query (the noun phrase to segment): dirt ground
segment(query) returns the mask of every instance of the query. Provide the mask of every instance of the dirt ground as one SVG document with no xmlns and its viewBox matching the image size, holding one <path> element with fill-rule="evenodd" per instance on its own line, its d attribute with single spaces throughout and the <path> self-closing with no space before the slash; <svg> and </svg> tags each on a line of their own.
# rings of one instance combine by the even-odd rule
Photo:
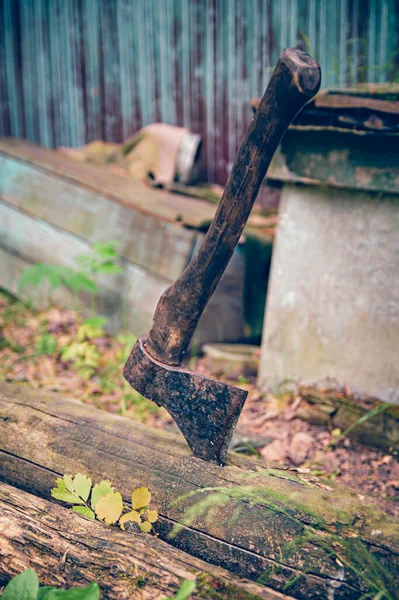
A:
<svg viewBox="0 0 399 600">
<path fill-rule="evenodd" d="M 101 326 L 93 322 L 86 322 L 74 312 L 53 307 L 43 312 L 36 312 L 4 295 L 0 295 L 0 379 L 17 382 L 25 381 L 34 386 L 77 398 L 110 412 L 122 414 L 153 426 L 172 430 L 176 427 L 166 412 L 134 392 L 122 378 L 122 368 L 134 341 L 131 336 L 121 335 L 114 338 L 106 334 Z M 260 392 L 254 380 L 237 377 L 234 383 L 248 390 L 249 394 L 232 443 L 232 450 L 262 457 L 266 462 L 275 462 L 302 469 L 314 484 L 324 486 L 336 481 L 355 490 L 360 500 L 372 502 L 399 517 L 399 465 L 397 453 L 387 453 L 358 443 L 325 425 L 312 425 L 298 417 L 304 402 L 299 385 L 293 384 L 279 394 Z M 203 358 L 190 360 L 190 367 L 209 375 L 209 363 Z M 342 393 L 350 397 L 350 390 L 344 389 Z"/>
</svg>

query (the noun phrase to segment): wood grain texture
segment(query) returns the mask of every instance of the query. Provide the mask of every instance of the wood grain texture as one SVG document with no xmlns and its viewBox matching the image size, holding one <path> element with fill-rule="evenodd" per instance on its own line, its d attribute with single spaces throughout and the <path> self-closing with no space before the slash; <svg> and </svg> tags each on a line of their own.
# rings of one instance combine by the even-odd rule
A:
<svg viewBox="0 0 399 600">
<path fill-rule="evenodd" d="M 296 115 L 317 92 L 320 86 L 321 75 L 319 66 L 310 56 L 298 50 L 286 49 L 281 55 L 265 93 L 242 141 L 213 221 L 200 248 L 191 262 L 176 282 L 164 292 L 157 306 L 153 326 L 148 336 L 146 346 L 149 354 L 159 361 L 171 366 L 180 365 L 193 335 L 199 319 L 209 299 L 216 287 L 237 245 L 273 156 L 282 137 Z"/>
<path fill-rule="evenodd" d="M 77 256 L 91 253 L 91 246 L 86 239 L 54 226 L 46 221 L 0 200 L 0 286 L 19 297 L 30 301 L 39 308 L 44 307 L 47 303 L 50 292 L 48 282 L 44 282 L 35 289 L 27 288 L 23 290 L 18 290 L 18 281 L 22 271 L 33 263 L 40 262 L 72 267 L 76 266 L 75 260 Z M 145 335 L 152 325 L 153 315 L 159 298 L 164 290 L 171 284 L 171 280 L 128 260 L 122 260 L 122 273 L 117 275 L 100 275 L 96 280 L 99 286 L 97 310 L 109 319 L 108 327 L 110 331 L 117 332 L 123 327 L 128 329 L 136 336 Z M 209 341 L 237 340 L 243 336 L 243 307 L 242 303 L 244 272 L 244 260 L 242 255 L 237 251 L 211 302 L 201 321 L 194 341 L 198 346 Z M 66 288 L 60 288 L 51 293 L 52 299 L 62 306 L 69 307 L 73 305 L 72 294 Z M 92 310 L 91 299 L 87 294 L 79 294 L 80 305 L 84 314 L 89 315 Z M 157 248 L 157 255 L 167 262 L 161 248 Z M 170 250 L 173 254 L 174 240 L 170 237 Z M 180 268 L 177 261 L 172 269 Z M 136 241 L 136 245 L 140 248 L 140 243 Z"/>
<path fill-rule="evenodd" d="M 169 545 L 158 538 L 130 530 L 123 532 L 116 528 L 78 516 L 70 510 L 6 484 L 0 482 L 0 586 L 25 569 L 34 569 L 38 575 L 40 584 L 58 587 L 83 586 L 96 581 L 100 587 L 102 600 L 156 600 L 175 593 L 185 578 L 197 582 L 197 589 L 192 598 L 211 598 L 233 597 L 242 600 L 290 600 L 289 597 L 247 580 L 241 580 L 224 570 L 209 564 Z"/>
<path fill-rule="evenodd" d="M 393 598 L 398 598 L 399 582 L 399 525 L 373 505 L 361 504 L 349 491 L 336 488 L 332 491 L 307 484 L 302 477 L 277 466 L 262 472 L 258 463 L 229 454 L 224 468 L 193 458 L 189 449 L 181 439 L 159 430 L 154 430 L 57 395 L 40 393 L 28 387 L 1 383 L 0 389 L 0 480 L 47 499 L 58 474 L 84 472 L 96 481 L 109 477 L 128 502 L 132 487 L 147 486 L 153 494 L 153 501 L 160 514 L 156 532 L 165 540 L 175 523 L 182 521 L 186 512 L 203 494 L 175 502 L 181 495 L 209 487 L 221 486 L 229 489 L 255 485 L 262 490 L 263 500 L 252 503 L 228 497 L 225 505 L 212 507 L 212 519 L 199 515 L 190 526 L 186 525 L 172 542 L 176 546 L 202 559 L 254 580 L 267 575 L 267 585 L 301 599 L 330 599 L 333 592 L 336 600 L 358 598 L 370 590 L 364 578 L 370 574 L 369 562 L 356 562 L 360 549 L 379 561 L 385 570 L 384 581 Z M 352 544 L 356 552 L 348 557 L 345 550 Z M 356 573 L 351 567 L 352 561 L 358 567 Z M 304 533 L 311 531 L 313 536 L 309 539 Z"/>
<path fill-rule="evenodd" d="M 197 231 L 185 228 L 179 221 L 171 222 L 163 219 L 162 203 L 157 204 L 152 201 L 154 191 L 134 182 L 129 183 L 129 190 L 133 197 L 131 203 L 124 203 L 106 195 L 106 188 L 90 189 L 81 182 L 73 181 L 52 171 L 40 169 L 28 162 L 22 162 L 10 156 L 0 153 L 0 197 L 9 204 L 45 221 L 52 225 L 91 242 L 107 242 L 111 240 L 119 240 L 121 254 L 132 262 L 172 281 L 177 278 L 188 264 L 198 237 L 202 240 L 203 235 Z M 148 210 L 144 213 L 134 201 L 134 189 Z M 92 174 L 89 165 L 84 181 L 89 183 L 95 180 L 96 173 Z M 180 215 L 177 209 L 173 214 L 176 219 Z M 121 179 L 110 173 L 111 185 L 112 178 Z M 185 198 L 181 203 L 186 203 L 192 200 Z M 114 195 L 118 193 L 117 189 L 113 186 Z M 161 201 L 163 192 L 159 192 Z"/>
<path fill-rule="evenodd" d="M 183 224 L 193 227 L 206 227 L 212 219 L 216 208 L 210 203 L 156 189 L 139 182 L 113 174 L 110 170 L 94 164 L 82 163 L 68 159 L 60 153 L 30 143 L 20 139 L 8 138 L 0 138 L 0 152 L 37 168 L 42 171 L 70 182 L 81 185 L 85 189 L 102 195 L 119 204 L 134 207 L 144 213 L 172 223 Z"/>
<path fill-rule="evenodd" d="M 96 581 L 100 587 L 102 600 L 158 600 L 175 593 L 184 579 L 197 581 L 197 591 L 192 595 L 192 600 L 205 597 L 219 599 L 223 597 L 233 597 L 243 600 L 291 600 L 286 596 L 247 580 L 240 580 L 223 570 L 191 556 L 154 537 L 130 530 L 125 532 L 96 521 L 89 520 L 77 515 L 67 508 L 50 502 L 6 484 L 0 482 L 0 587 L 26 568 L 33 568 L 38 575 L 40 584 L 58 587 L 84 586 Z"/>
</svg>

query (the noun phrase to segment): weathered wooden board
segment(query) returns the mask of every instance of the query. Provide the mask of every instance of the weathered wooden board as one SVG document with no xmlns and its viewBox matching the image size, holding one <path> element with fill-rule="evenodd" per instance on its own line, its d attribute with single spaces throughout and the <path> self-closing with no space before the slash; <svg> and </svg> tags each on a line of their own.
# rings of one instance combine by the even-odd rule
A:
<svg viewBox="0 0 399 600">
<path fill-rule="evenodd" d="M 173 223 L 180 222 L 191 227 L 201 228 L 207 226 L 212 219 L 215 212 L 215 206 L 206 202 L 154 189 L 126 178 L 113 174 L 110 170 L 94 164 L 82 163 L 68 159 L 61 154 L 40 146 L 32 144 L 24 140 L 12 138 L 0 138 L 0 152 L 12 157 L 45 173 L 54 175 L 58 179 L 75 183 L 87 190 L 91 190 L 102 195 L 116 203 L 133 207 L 142 212 Z"/>
<path fill-rule="evenodd" d="M 147 333 L 150 328 L 155 307 L 161 294 L 183 271 L 202 242 L 204 233 L 184 226 L 191 214 L 194 219 L 192 224 L 201 226 L 212 219 L 215 207 L 206 202 L 154 190 L 136 182 L 127 181 L 95 165 L 75 163 L 56 153 L 19 140 L 7 139 L 0 142 L 0 246 L 11 255 L 0 267 L 0 284 L 9 291 L 17 293 L 17 280 L 22 268 L 20 258 L 30 263 L 41 262 L 72 266 L 76 256 L 90 252 L 92 242 L 118 240 L 123 259 L 124 275 L 99 277 L 98 281 L 100 290 L 97 309 L 108 317 L 111 331 L 117 331 L 122 325 L 129 328 L 136 335 Z M 243 336 L 243 306 L 244 260 L 239 251 L 231 262 L 200 322 L 194 342 L 198 346 L 208 341 L 235 341 Z M 71 306 L 71 295 L 64 290 L 57 290 L 51 297 L 64 306 Z M 35 302 L 41 306 L 49 294 L 46 285 L 32 295 Z M 86 313 L 90 312 L 90 298 L 81 293 L 82 310 Z"/>
<path fill-rule="evenodd" d="M 85 519 L 60 505 L 55 504 L 0 482 L 0 587 L 6 584 L 10 578 L 28 568 L 33 568 L 38 575 L 40 584 L 58 587 L 83 586 L 96 581 L 100 587 L 102 600 L 119 600 L 123 599 L 156 600 L 174 594 L 184 579 L 196 581 L 198 587 L 191 598 L 239 598 L 243 600 L 290 600 L 287 596 L 249 581 L 236 578 L 224 570 L 204 562 L 177 549 L 155 537 L 130 531 L 124 532 L 99 522 Z"/>
<path fill-rule="evenodd" d="M 72 234 L 9 204 L 0 201 L 0 251 L 3 258 L 0 264 L 0 286 L 12 293 L 33 302 L 35 306 L 43 307 L 50 296 L 47 281 L 36 290 L 28 289 L 22 291 L 18 289 L 18 280 L 23 269 L 36 262 L 41 262 L 59 265 L 74 266 L 74 260 L 78 255 L 91 253 L 91 246 L 85 239 Z M 124 259 L 122 264 L 123 274 L 101 276 L 97 279 L 99 291 L 96 307 L 98 311 L 108 317 L 110 330 L 116 332 L 123 326 L 138 336 L 147 333 L 151 326 L 156 305 L 161 294 L 172 282 L 164 277 Z M 242 336 L 243 324 L 242 290 L 243 284 L 243 258 L 238 252 L 233 258 L 199 325 L 194 342 L 199 345 L 210 340 L 237 340 Z M 51 294 L 53 300 L 63 306 L 70 307 L 73 303 L 71 293 L 62 288 Z M 90 298 L 80 293 L 80 307 L 87 316 L 92 310 Z"/>
<path fill-rule="evenodd" d="M 262 578 L 267 585 L 302 599 L 358 599 L 367 592 L 373 595 L 384 586 L 393 598 L 399 598 L 399 525 L 372 505 L 359 504 L 354 494 L 339 489 L 319 488 L 305 481 L 306 477 L 278 467 L 261 470 L 258 463 L 230 455 L 224 468 L 193 458 L 187 445 L 177 437 L 158 430 L 152 430 L 123 418 L 105 413 L 86 405 L 54 395 L 39 394 L 27 386 L 15 386 L 2 383 L 0 387 L 0 480 L 48 499 L 56 474 L 84 472 L 96 480 L 109 477 L 128 502 L 132 487 L 146 485 L 153 494 L 153 501 L 161 516 L 156 531 L 165 540 L 175 524 L 184 520 L 190 507 L 201 498 L 208 498 L 211 513 L 199 511 L 193 522 L 185 524 L 172 543 L 191 554 L 250 579 Z M 182 495 L 215 486 L 224 488 L 217 497 L 222 504 L 213 503 L 215 496 L 203 493 L 177 501 Z"/>
<path fill-rule="evenodd" d="M 33 263 L 42 262 L 59 265 L 73 266 L 76 256 L 90 253 L 92 247 L 83 240 L 64 231 L 55 228 L 40 219 L 34 219 L 21 211 L 0 203 L 0 250 L 2 258 L 0 265 L 0 287 L 22 298 L 29 299 L 35 306 L 44 307 L 50 299 L 62 306 L 69 307 L 73 306 L 72 294 L 63 287 L 51 292 L 47 281 L 35 289 L 18 290 L 18 282 L 22 271 Z M 96 310 L 110 319 L 109 328 L 113 331 L 118 331 L 122 326 L 127 327 L 137 336 L 146 333 L 152 322 L 153 313 L 160 295 L 171 282 L 166 279 L 127 261 L 123 261 L 123 273 L 116 275 L 99 276 L 97 280 L 99 288 L 98 297 L 96 301 Z M 87 294 L 79 293 L 80 307 L 85 315 L 92 314 L 91 301 Z"/>
<path fill-rule="evenodd" d="M 399 134 L 393 134 L 348 130 L 331 127 L 298 126 L 289 129 L 274 157 L 268 173 L 268 178 L 272 180 L 309 184 L 378 192 L 398 193 L 399 170 L 398 161 Z"/>
<path fill-rule="evenodd" d="M 24 210 L 28 213 L 70 233 L 74 234 L 92 243 L 98 241 L 107 242 L 115 240 L 120 243 L 119 250 L 123 256 L 136 264 L 172 280 L 176 279 L 191 259 L 192 251 L 198 236 L 202 239 L 202 234 L 197 231 L 187 229 L 178 222 L 173 223 L 162 219 L 162 210 L 158 215 L 144 212 L 134 204 L 124 204 L 114 198 L 108 197 L 105 191 L 95 190 L 48 170 L 38 168 L 30 163 L 18 161 L 11 157 L 0 154 L 0 198 L 8 203 Z M 144 200 L 149 196 L 149 206 L 154 191 L 142 186 L 141 195 Z M 89 169 L 85 179 L 90 182 L 90 169 L 92 165 L 88 165 Z"/>
</svg>

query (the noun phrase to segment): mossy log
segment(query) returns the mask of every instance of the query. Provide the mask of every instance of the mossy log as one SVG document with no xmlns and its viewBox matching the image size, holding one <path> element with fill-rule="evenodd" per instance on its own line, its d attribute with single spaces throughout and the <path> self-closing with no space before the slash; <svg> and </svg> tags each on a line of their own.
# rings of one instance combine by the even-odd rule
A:
<svg viewBox="0 0 399 600">
<path fill-rule="evenodd" d="M 0 589 L 9 579 L 27 568 L 32 568 L 38 573 L 40 584 L 61 587 L 85 586 L 94 581 L 100 585 L 102 600 L 157 600 L 174 594 L 184 579 L 195 580 L 197 585 L 193 599 L 207 598 L 217 600 L 227 597 L 239 600 L 289 600 L 289 598 L 252 582 L 238 579 L 222 569 L 212 566 L 181 551 L 152 536 L 131 531 L 123 532 L 116 528 L 78 516 L 70 510 L 0 482 Z"/>
<path fill-rule="evenodd" d="M 161 515 L 155 529 L 159 537 L 194 556 L 228 570 L 238 576 L 260 581 L 272 588 L 300 599 L 350 599 L 377 595 L 381 590 L 387 599 L 399 598 L 399 524 L 371 504 L 360 503 L 354 493 L 336 487 L 332 489 L 306 475 L 281 467 L 261 465 L 254 461 L 230 454 L 224 468 L 194 458 L 186 444 L 174 435 L 148 428 L 124 418 L 108 414 L 74 400 L 68 400 L 58 395 L 41 393 L 29 387 L 2 383 L 0 387 L 0 480 L 47 499 L 57 476 L 64 473 L 85 473 L 95 481 L 109 478 L 128 503 L 133 487 L 146 486 L 152 491 L 154 505 Z M 169 535 L 177 523 L 183 523 L 178 534 L 170 540 Z M 220 488 L 216 493 L 205 488 Z"/>
<path fill-rule="evenodd" d="M 350 428 L 347 436 L 365 445 L 374 446 L 386 452 L 399 451 L 399 405 L 390 405 L 372 397 L 363 399 L 355 397 L 345 396 L 341 392 L 332 390 L 323 391 L 313 388 L 301 387 L 300 394 L 303 399 L 295 415 L 311 423 L 327 425 L 331 428 L 338 428 L 344 431 Z"/>
</svg>

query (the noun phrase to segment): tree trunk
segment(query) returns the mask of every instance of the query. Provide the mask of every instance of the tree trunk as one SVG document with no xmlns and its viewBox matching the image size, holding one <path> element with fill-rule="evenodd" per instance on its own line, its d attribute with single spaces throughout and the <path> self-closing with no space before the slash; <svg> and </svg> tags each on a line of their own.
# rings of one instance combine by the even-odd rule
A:
<svg viewBox="0 0 399 600">
<path fill-rule="evenodd" d="M 56 477 L 62 474 L 86 473 L 95 482 L 109 478 L 128 503 L 133 488 L 146 485 L 153 494 L 153 503 L 160 515 L 156 528 L 159 537 L 201 559 L 224 568 L 241 577 L 262 581 L 272 588 L 301 599 L 344 599 L 359 598 L 364 594 L 377 595 L 380 589 L 388 599 L 399 598 L 399 526 L 392 518 L 382 513 L 372 504 L 361 504 L 354 493 L 336 487 L 332 489 L 306 475 L 285 468 L 265 465 L 233 455 L 228 455 L 227 466 L 221 467 L 193 458 L 189 449 L 181 438 L 158 430 L 153 430 L 126 419 L 105 413 L 87 405 L 52 394 L 40 393 L 27 386 L 19 386 L 2 383 L 0 389 L 0 479 L 22 489 L 48 499 Z M 172 540 L 168 537 L 176 523 L 183 523 L 180 531 Z M 216 492 L 204 490 L 211 487 L 223 488 Z"/>
</svg>

